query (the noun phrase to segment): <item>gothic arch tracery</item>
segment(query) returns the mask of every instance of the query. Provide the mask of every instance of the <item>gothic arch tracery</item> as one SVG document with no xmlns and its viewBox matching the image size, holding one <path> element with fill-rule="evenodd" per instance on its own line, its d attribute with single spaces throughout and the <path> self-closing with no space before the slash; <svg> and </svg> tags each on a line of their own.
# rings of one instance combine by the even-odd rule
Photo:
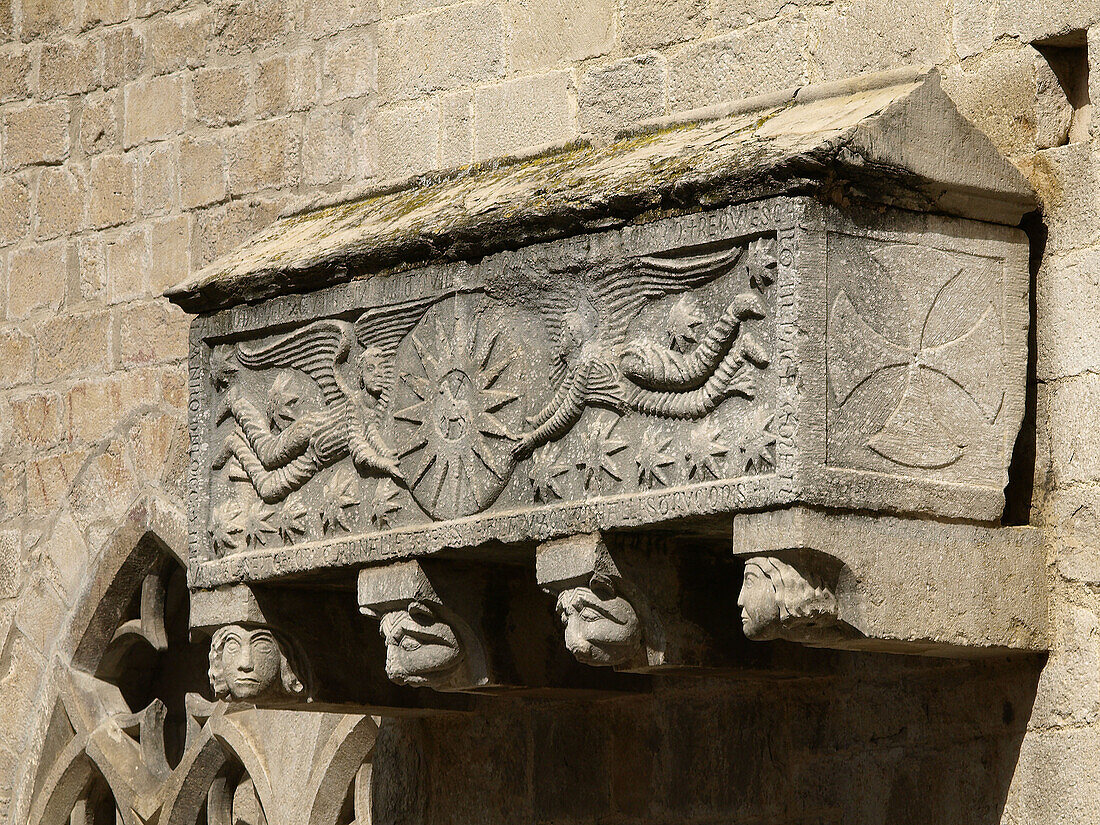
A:
<svg viewBox="0 0 1100 825">
<path fill-rule="evenodd" d="M 313 825 L 348 825 L 367 821 L 371 754 L 377 726 L 369 716 L 260 710 L 214 702 L 205 677 L 206 646 L 189 642 L 184 540 L 177 509 L 162 500 L 145 500 L 132 507 L 127 520 L 89 571 L 87 591 L 72 613 L 72 658 L 56 669 L 56 700 L 43 739 L 44 759 L 35 772 L 26 809 L 28 825 Z M 292 765 L 304 759 L 313 767 L 296 778 Z"/>
</svg>

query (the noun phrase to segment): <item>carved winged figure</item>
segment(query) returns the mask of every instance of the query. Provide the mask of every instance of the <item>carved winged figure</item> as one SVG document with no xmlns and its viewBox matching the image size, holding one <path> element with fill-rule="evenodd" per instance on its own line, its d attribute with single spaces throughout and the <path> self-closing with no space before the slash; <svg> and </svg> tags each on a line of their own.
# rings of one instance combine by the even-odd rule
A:
<svg viewBox="0 0 1100 825">
<path fill-rule="evenodd" d="M 741 246 L 689 255 L 658 255 L 635 258 L 626 273 L 619 266 L 585 273 L 578 291 L 549 290 L 536 295 L 534 299 L 555 346 L 554 392 L 542 410 L 527 419 L 530 429 L 520 437 L 512 453 L 522 460 L 540 445 L 560 438 L 574 426 L 588 405 L 604 406 L 621 413 L 631 411 L 666 418 L 701 418 L 734 394 L 751 399 L 756 394 L 750 366 L 763 367 L 769 363 L 763 347 L 742 329 L 744 320 L 764 317 L 760 295 L 747 291 L 736 297 L 689 354 L 674 349 L 687 339 L 683 329 L 669 332 L 674 346 L 663 348 L 654 342 L 640 339 L 627 342 L 628 326 L 648 301 L 696 288 L 742 265 L 748 250 Z"/>
<path fill-rule="evenodd" d="M 387 406 L 393 382 L 392 361 L 399 343 L 430 306 L 445 296 L 435 296 L 367 310 L 354 322 L 324 319 L 258 345 L 237 344 L 236 355 L 241 365 L 253 370 L 288 368 L 301 371 L 319 385 L 324 403 L 321 409 L 308 411 L 294 418 L 276 409 L 265 415 L 234 380 L 226 393 L 226 406 L 237 425 L 213 463 L 216 471 L 234 456 L 261 498 L 268 503 L 278 502 L 301 487 L 322 470 L 350 456 L 359 472 L 403 480 L 395 452 L 388 446 L 381 432 L 381 413 Z M 355 342 L 362 348 L 354 358 L 351 354 Z"/>
</svg>

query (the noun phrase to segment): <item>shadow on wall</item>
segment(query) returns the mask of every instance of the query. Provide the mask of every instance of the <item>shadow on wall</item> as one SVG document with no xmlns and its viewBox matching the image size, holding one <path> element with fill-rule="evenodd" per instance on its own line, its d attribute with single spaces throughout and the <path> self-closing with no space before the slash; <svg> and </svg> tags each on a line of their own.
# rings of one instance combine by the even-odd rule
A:
<svg viewBox="0 0 1100 825">
<path fill-rule="evenodd" d="M 377 741 L 373 765 L 374 825 L 543 822 L 678 823 L 877 823 L 935 825 L 994 825 L 1001 821 L 1044 658 L 1035 656 L 978 663 L 924 660 L 909 657 L 844 654 L 833 677 L 750 684 L 696 679 L 662 679 L 655 694 L 587 703 L 523 703 L 506 699 L 487 700 L 477 715 L 420 720 L 384 719 Z"/>
<path fill-rule="evenodd" d="M 1005 490 L 1005 507 L 1001 523 L 1007 525 L 1026 525 L 1030 523 L 1034 492 L 1036 461 L 1037 395 L 1038 387 L 1037 369 L 1038 363 L 1037 328 L 1038 323 L 1037 304 L 1037 278 L 1045 254 L 1049 230 L 1037 210 L 1024 216 L 1020 228 L 1027 234 L 1029 242 L 1029 301 L 1028 354 L 1024 416 L 1015 442 L 1008 473 L 1008 483 Z"/>
</svg>

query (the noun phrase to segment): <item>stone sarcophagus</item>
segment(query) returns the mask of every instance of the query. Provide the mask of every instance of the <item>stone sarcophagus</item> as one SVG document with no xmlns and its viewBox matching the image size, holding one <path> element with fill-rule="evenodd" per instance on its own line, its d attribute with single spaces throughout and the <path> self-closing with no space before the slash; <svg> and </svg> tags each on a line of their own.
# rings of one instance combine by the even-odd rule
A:
<svg viewBox="0 0 1100 825">
<path fill-rule="evenodd" d="M 727 581 L 725 603 L 734 604 L 741 581 L 799 581 L 815 606 L 797 631 L 754 634 L 830 647 L 882 649 L 882 639 L 911 640 L 921 652 L 954 646 L 1002 649 L 1042 647 L 1038 544 L 1032 531 L 998 528 L 1025 401 L 1029 283 L 1027 237 L 1015 227 L 1033 199 L 1020 174 L 956 112 L 933 75 L 905 72 L 795 92 L 648 126 L 606 147 L 576 146 L 403 186 L 281 219 L 239 250 L 169 294 L 196 315 L 190 348 L 191 564 L 195 627 L 293 625 L 313 601 L 335 605 L 357 581 L 359 624 L 345 616 L 329 629 L 379 621 L 391 679 L 447 692 L 530 686 L 591 687 L 550 649 L 533 657 L 496 637 L 501 611 L 536 628 L 556 609 L 579 662 L 650 672 L 664 667 L 769 667 L 745 644 L 738 619 L 685 617 L 707 548 L 724 546 L 707 586 Z M 984 548 L 1000 534 L 1022 587 L 961 637 L 949 626 L 927 633 L 859 622 L 861 583 L 858 560 L 811 540 L 838 532 L 826 525 L 784 540 L 782 513 L 813 513 L 830 525 L 855 513 L 983 531 Z M 911 563 L 922 586 L 968 574 L 956 561 Z M 330 700 L 371 704 L 370 693 L 344 691 L 335 676 Z M 688 627 L 701 628 L 698 645 L 682 643 Z M 996 562 L 985 584 L 996 602 Z M 877 542 L 874 519 L 858 536 Z"/>
</svg>

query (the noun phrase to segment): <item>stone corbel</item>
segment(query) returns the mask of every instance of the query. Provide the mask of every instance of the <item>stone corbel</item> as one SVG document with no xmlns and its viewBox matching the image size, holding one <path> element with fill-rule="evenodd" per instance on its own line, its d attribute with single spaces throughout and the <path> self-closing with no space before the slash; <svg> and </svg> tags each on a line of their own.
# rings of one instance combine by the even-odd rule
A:
<svg viewBox="0 0 1100 825">
<path fill-rule="evenodd" d="M 800 651 L 777 651 L 747 643 L 737 627 L 737 609 L 733 599 L 724 596 L 739 582 L 740 568 L 735 562 L 700 539 L 659 534 L 585 533 L 545 542 L 536 548 L 536 575 L 539 586 L 554 598 L 567 649 L 583 664 L 635 673 L 696 670 L 722 671 L 733 677 L 754 675 L 759 672 L 804 674 L 820 667 L 822 663 Z"/>
<path fill-rule="evenodd" d="M 813 646 L 833 646 L 859 637 L 859 633 L 840 618 L 836 590 L 843 566 L 838 560 L 808 548 L 800 548 L 746 557 L 742 585 L 737 602 L 741 611 L 742 627 L 746 637 L 754 641 L 785 640 Z"/>
<path fill-rule="evenodd" d="M 729 557 L 719 546 L 697 537 L 662 534 L 585 533 L 545 542 L 536 547 L 537 584 L 554 597 L 567 648 L 580 663 L 630 673 L 693 672 L 719 674 L 726 678 L 747 679 L 806 676 L 833 671 L 835 653 L 811 649 L 798 645 L 758 645 L 750 643 L 742 632 L 735 595 L 742 582 L 742 563 Z M 836 568 L 827 564 L 826 579 L 832 580 Z"/>
<path fill-rule="evenodd" d="M 471 599 L 444 599 L 437 591 L 423 565 L 416 560 L 379 567 L 365 568 L 359 572 L 358 593 L 360 612 L 379 621 L 379 631 L 386 645 L 385 663 L 386 675 L 397 685 L 417 687 L 430 687 L 437 691 L 455 691 L 472 690 L 488 686 L 491 682 L 485 640 L 475 628 L 479 622 L 471 613 Z"/>
<path fill-rule="evenodd" d="M 276 626 L 272 617 L 262 609 L 252 589 L 243 584 L 210 591 L 197 591 L 191 597 L 191 629 L 210 631 L 209 678 L 215 698 L 230 702 L 265 703 L 312 702 L 315 686 L 311 668 L 301 644 L 293 634 Z"/>
<path fill-rule="evenodd" d="M 434 690 L 404 692 L 446 698 L 465 692 L 503 692 L 552 698 L 649 690 L 647 678 L 582 667 L 561 647 L 559 632 L 526 564 L 501 564 L 497 558 L 465 561 L 432 558 L 360 569 L 358 583 L 359 611 L 378 620 L 376 638 L 384 639 L 386 675 L 398 686 L 429 687 Z"/>
<path fill-rule="evenodd" d="M 265 588 L 254 585 L 233 585 L 210 590 L 191 591 L 191 635 L 210 637 L 210 681 L 215 697 L 234 704 L 268 707 L 298 707 L 317 711 L 406 712 L 465 709 L 463 697 L 451 697 L 403 689 L 387 680 L 382 668 L 383 647 L 372 623 L 364 621 L 343 591 L 285 587 Z M 342 640 L 340 645 L 331 644 L 333 637 Z"/>
<path fill-rule="evenodd" d="M 816 647 L 947 656 L 978 656 L 1044 650 L 1048 646 L 1043 552 L 1038 529 L 1027 527 L 992 527 L 881 515 L 866 515 L 793 507 L 782 510 L 736 515 L 733 526 L 734 555 L 744 561 L 744 577 L 738 598 L 745 635 L 756 641 L 783 639 Z"/>
<path fill-rule="evenodd" d="M 565 646 L 578 661 L 587 665 L 636 670 L 663 663 L 663 633 L 643 594 L 624 577 L 600 533 L 587 533 L 541 543 L 536 551 L 536 574 L 539 585 L 556 598 L 556 610 L 564 628 Z"/>
</svg>

